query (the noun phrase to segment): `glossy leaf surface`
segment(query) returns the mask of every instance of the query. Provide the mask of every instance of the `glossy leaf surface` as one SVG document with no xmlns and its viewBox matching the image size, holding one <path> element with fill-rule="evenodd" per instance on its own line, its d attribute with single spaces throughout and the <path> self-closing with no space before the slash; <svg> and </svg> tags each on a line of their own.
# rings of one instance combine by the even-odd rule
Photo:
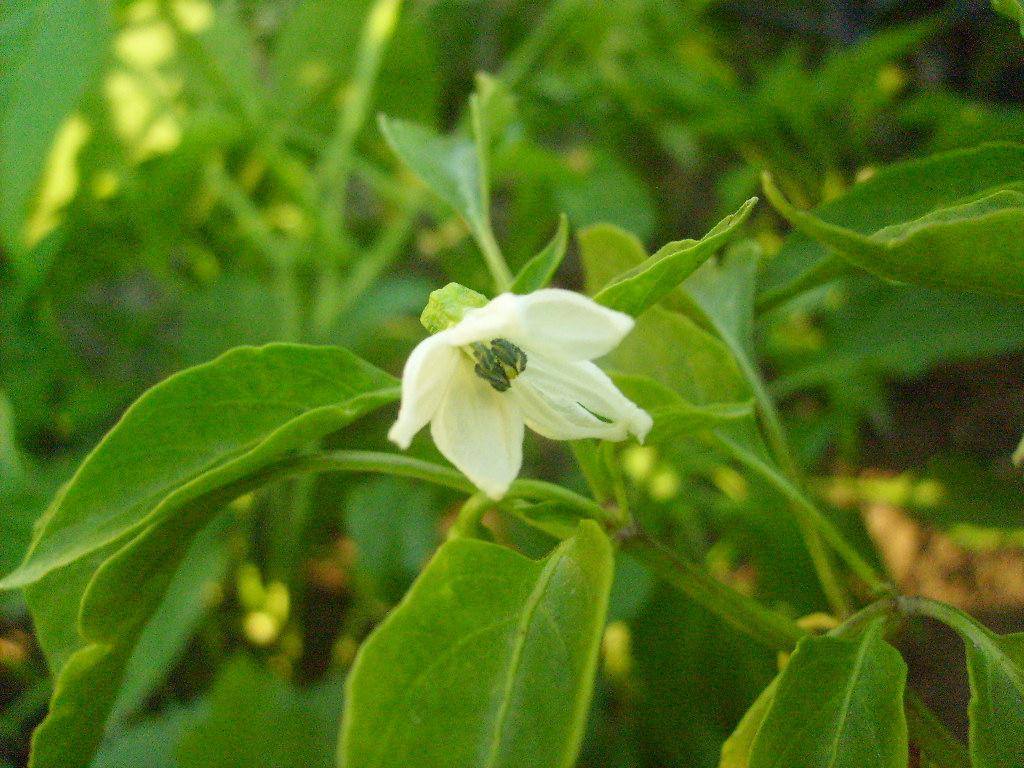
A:
<svg viewBox="0 0 1024 768">
<path fill-rule="evenodd" d="M 501 546 L 461 538 L 443 545 L 403 601 L 365 643 L 350 676 L 342 731 L 341 764 L 347 768 L 382 768 L 414 764 L 426 768 L 563 767 L 573 765 L 592 688 L 594 669 L 613 574 L 610 541 L 594 523 L 582 522 L 577 533 L 542 561 L 533 561 Z"/>
</svg>

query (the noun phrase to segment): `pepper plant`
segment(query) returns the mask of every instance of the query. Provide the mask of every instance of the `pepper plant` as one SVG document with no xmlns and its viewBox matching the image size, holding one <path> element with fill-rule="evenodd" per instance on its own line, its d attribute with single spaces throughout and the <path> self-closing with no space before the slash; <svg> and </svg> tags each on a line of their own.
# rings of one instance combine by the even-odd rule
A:
<svg viewBox="0 0 1024 768">
<path fill-rule="evenodd" d="M 510 163 L 545 163 L 544 149 L 524 144 L 510 156 L 518 118 L 517 88 L 575 6 L 558 1 L 500 76 L 477 75 L 472 94 L 447 133 L 382 108 L 373 164 L 360 144 L 401 3 L 381 0 L 367 6 L 335 125 L 325 146 L 307 136 L 306 109 L 323 93 L 301 91 L 317 73 L 282 66 L 273 116 L 254 83 L 227 82 L 207 36 L 223 11 L 201 3 L 169 3 L 155 17 L 233 107 L 220 129 L 259 137 L 258 175 L 299 204 L 275 208 L 280 226 L 273 228 L 220 158 L 206 165 L 203 180 L 256 253 L 267 253 L 283 342 L 240 346 L 168 376 L 137 398 L 59 486 L 0 588 L 22 593 L 53 682 L 45 715 L 31 737 L 32 768 L 110 766 L 110 744 L 185 732 L 173 750 L 175 765 L 336 763 L 346 768 L 649 765 L 604 731 L 629 728 L 607 713 L 647 697 L 642 709 L 677 706 L 657 678 L 675 682 L 678 660 L 659 668 L 660 641 L 706 635 L 699 647 L 674 646 L 694 698 L 707 678 L 731 674 L 743 705 L 711 730 L 677 735 L 708 742 L 719 768 L 820 768 L 841 766 L 1014 768 L 1024 765 L 1024 634 L 1000 634 L 948 602 L 900 590 L 854 518 L 830 507 L 779 400 L 800 389 L 799 374 L 840 393 L 827 359 L 789 375 L 771 334 L 845 285 L 868 285 L 877 297 L 937 296 L 941 306 L 988 306 L 998 327 L 1020 322 L 1024 287 L 1024 144 L 985 142 L 883 165 L 815 208 L 803 201 L 804 168 L 786 169 L 783 151 L 761 165 L 760 189 L 705 233 L 668 242 L 652 252 L 624 225 L 563 216 L 524 259 L 507 259 L 515 235 L 497 224 L 507 205 L 493 190 Z M 302 563 L 302 532 L 314 525 L 338 478 L 363 480 L 361 512 L 345 522 L 363 557 L 393 569 L 423 518 L 450 509 L 443 542 L 426 546 L 391 599 L 349 606 L 351 647 L 334 647 L 346 675 L 322 678 L 307 699 L 282 683 L 281 654 L 266 673 L 244 657 L 224 665 L 201 708 L 165 713 L 133 732 L 184 641 L 175 629 L 223 567 L 223 543 L 254 508 L 267 505 L 254 534 L 272 542 L 274 583 L 240 567 L 236 599 L 249 610 L 245 633 L 255 646 L 277 644 Z M 464 238 L 453 279 L 395 310 L 414 345 L 398 378 L 391 358 L 326 342 L 393 260 L 425 210 Z M 908 683 L 907 636 L 938 621 L 961 639 L 970 686 L 965 743 Z M 52 226 L 22 216 L 28 191 L 4 207 L 8 260 L 25 290 L 7 308 L 16 315 L 32 305 L 48 273 Z M 773 584 L 744 584 L 734 551 L 710 557 L 695 519 L 722 498 L 763 511 L 751 559 Z M 360 261 L 358 194 L 346 191 L 358 176 L 402 212 Z M 629 632 L 645 600 L 669 594 L 656 635 Z M 58 34 L 60 21 L 43 7 L 14 18 L 23 30 Z M 631 683 L 632 642 L 649 644 L 646 691 Z M 631 111 L 649 121 L 652 58 Z M 340 697 L 340 723 L 318 719 L 315 697 Z M 328 739 L 298 739 L 309 754 L 289 746 L 290 733 L 327 728 Z M 317 174 L 307 178 L 292 149 L 318 156 Z M 710 684 L 692 711 L 718 716 Z M 765 233 L 770 220 L 792 227 L 781 246 Z M 386 146 L 397 166 L 392 180 L 375 169 Z M 324 23 L 316 3 L 303 5 L 298 24 Z M 994 1 L 995 9 L 1020 22 L 1020 4 Z M 788 577 L 799 583 L 805 604 L 785 599 Z M 844 361 L 855 388 L 869 369 Z M 599 73 L 623 87 L 618 60 Z M 403 491 L 373 496 L 381 477 Z M 218 722 L 235 723 L 237 742 L 226 741 Z M 784 369 L 774 381 L 764 375 L 766 358 Z M 278 744 L 250 757 L 251 744 Z"/>
</svg>

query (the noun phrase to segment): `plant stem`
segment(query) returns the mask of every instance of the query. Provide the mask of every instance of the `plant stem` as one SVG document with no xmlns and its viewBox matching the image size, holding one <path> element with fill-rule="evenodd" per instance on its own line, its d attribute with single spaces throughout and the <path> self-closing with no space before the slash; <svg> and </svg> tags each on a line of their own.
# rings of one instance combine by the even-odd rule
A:
<svg viewBox="0 0 1024 768">
<path fill-rule="evenodd" d="M 475 240 L 480 248 L 495 284 L 496 293 L 506 292 L 513 282 L 513 276 L 507 264 L 488 221 L 485 226 L 472 228 Z"/>
<path fill-rule="evenodd" d="M 746 355 L 734 349 L 734 355 L 754 394 L 762 433 L 777 463 L 795 484 L 800 481 L 800 471 L 790 449 L 781 418 L 759 372 Z M 813 520 L 798 507 L 794 507 L 798 525 L 824 593 L 833 611 L 839 618 L 850 614 L 851 608 L 845 590 L 833 565 L 832 561 Z"/>
<path fill-rule="evenodd" d="M 494 508 L 495 502 L 483 493 L 477 493 L 468 498 L 463 504 L 454 523 L 448 533 L 448 540 L 461 537 L 476 537 L 480 534 L 481 520 L 486 512 Z"/>
<path fill-rule="evenodd" d="M 339 223 L 344 220 L 345 194 L 355 140 L 365 122 L 373 91 L 379 72 L 382 55 L 394 32 L 402 0 L 377 0 L 368 13 L 357 52 L 353 74 L 343 90 L 341 103 L 338 109 L 335 129 L 322 156 L 318 170 L 318 176 L 329 202 L 330 222 Z"/>
<path fill-rule="evenodd" d="M 476 489 L 471 482 L 455 470 L 411 457 L 384 452 L 350 450 L 319 453 L 298 457 L 290 461 L 285 469 L 288 474 L 299 474 L 305 472 L 343 471 L 381 473 L 421 480 L 474 495 Z M 608 512 L 594 501 L 560 486 L 540 480 L 518 479 L 513 482 L 502 500 L 525 499 L 556 502 L 586 518 L 606 524 L 610 523 Z"/>
</svg>

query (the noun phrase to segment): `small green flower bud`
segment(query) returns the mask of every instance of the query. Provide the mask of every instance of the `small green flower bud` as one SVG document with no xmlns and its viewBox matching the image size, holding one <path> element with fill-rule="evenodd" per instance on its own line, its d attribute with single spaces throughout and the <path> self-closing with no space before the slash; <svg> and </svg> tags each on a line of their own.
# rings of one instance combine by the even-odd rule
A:
<svg viewBox="0 0 1024 768">
<path fill-rule="evenodd" d="M 451 327 L 461 321 L 467 310 L 482 307 L 488 303 L 488 299 L 483 295 L 461 285 L 453 282 L 431 293 L 428 302 L 421 315 L 421 323 L 431 335 Z"/>
</svg>

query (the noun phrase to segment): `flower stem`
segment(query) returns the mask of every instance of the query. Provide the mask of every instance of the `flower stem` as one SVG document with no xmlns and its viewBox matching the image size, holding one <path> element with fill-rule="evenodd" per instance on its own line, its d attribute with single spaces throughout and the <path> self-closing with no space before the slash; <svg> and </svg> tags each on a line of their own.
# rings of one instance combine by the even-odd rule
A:
<svg viewBox="0 0 1024 768">
<path fill-rule="evenodd" d="M 495 506 L 495 502 L 483 493 L 476 493 L 464 502 L 448 534 L 448 540 L 462 537 L 475 538 L 479 536 L 482 518 L 484 514 Z"/>
<path fill-rule="evenodd" d="M 475 238 L 494 281 L 497 293 L 503 293 L 512 285 L 513 279 L 511 271 L 506 262 L 499 245 L 488 222 L 486 226 L 473 228 L 473 233 Z"/>
</svg>

